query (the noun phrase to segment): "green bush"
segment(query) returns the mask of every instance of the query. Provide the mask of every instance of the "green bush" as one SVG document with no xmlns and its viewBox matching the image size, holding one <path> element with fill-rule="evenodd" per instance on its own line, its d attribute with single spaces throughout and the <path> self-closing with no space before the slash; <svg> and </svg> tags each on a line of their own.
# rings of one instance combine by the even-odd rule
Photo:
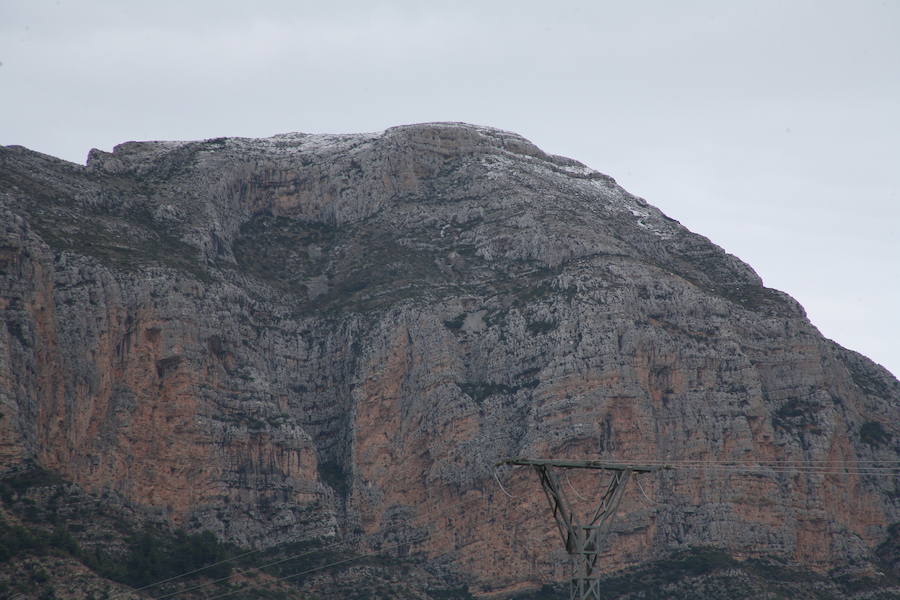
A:
<svg viewBox="0 0 900 600">
<path fill-rule="evenodd" d="M 883 444 L 891 441 L 891 435 L 886 431 L 880 423 L 871 421 L 865 423 L 860 427 L 859 436 L 861 441 L 866 444 L 873 447 L 879 447 Z"/>
<path fill-rule="evenodd" d="M 128 554 L 123 561 L 116 561 L 105 555 L 97 554 L 92 557 L 89 565 L 103 575 L 110 578 L 135 587 L 139 587 L 193 570 L 202 569 L 198 576 L 217 579 L 229 576 L 232 571 L 229 563 L 217 564 L 208 568 L 203 568 L 230 557 L 229 549 L 218 541 L 211 532 L 189 535 L 180 530 L 172 537 L 162 535 L 149 529 L 143 531 L 128 538 Z"/>
<path fill-rule="evenodd" d="M 20 526 L 10 526 L 4 522 L 0 522 L 0 562 L 4 562 L 20 554 L 27 552 L 44 553 L 45 549 L 44 541 L 30 530 Z"/>
</svg>

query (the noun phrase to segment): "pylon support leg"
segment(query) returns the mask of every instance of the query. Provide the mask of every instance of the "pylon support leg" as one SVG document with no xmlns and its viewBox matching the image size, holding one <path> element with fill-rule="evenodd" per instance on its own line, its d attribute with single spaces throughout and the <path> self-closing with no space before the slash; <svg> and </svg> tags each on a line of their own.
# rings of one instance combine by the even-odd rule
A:
<svg viewBox="0 0 900 600">
<path fill-rule="evenodd" d="M 566 548 L 572 559 L 573 572 L 570 596 L 571 600 L 601 600 L 598 564 L 601 536 L 608 527 L 621 502 L 626 485 L 633 472 L 631 468 L 608 468 L 613 474 L 607 487 L 591 517 L 585 523 L 579 523 L 552 467 L 557 466 L 548 461 L 535 461 L 527 463 L 536 471 L 551 508 L 552 514 Z M 561 468 L 580 468 L 565 463 Z M 593 466 L 586 468 L 604 469 L 604 467 Z M 639 468 L 638 472 L 647 472 Z"/>
</svg>

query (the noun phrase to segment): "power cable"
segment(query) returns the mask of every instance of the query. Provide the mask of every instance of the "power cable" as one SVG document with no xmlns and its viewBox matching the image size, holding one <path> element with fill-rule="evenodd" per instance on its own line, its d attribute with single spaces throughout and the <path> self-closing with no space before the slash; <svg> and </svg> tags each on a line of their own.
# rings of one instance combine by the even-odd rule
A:
<svg viewBox="0 0 900 600">
<path fill-rule="evenodd" d="M 625 467 L 655 466 L 662 468 L 682 470 L 751 473 L 788 473 L 839 475 L 899 476 L 900 466 L 871 464 L 867 466 L 857 466 L 850 462 L 842 463 L 836 462 L 804 465 L 800 463 L 753 461 L 742 462 L 736 461 L 663 461 L 654 460 L 636 461 L 621 461 L 609 458 L 609 462 Z M 842 464 L 849 465 L 843 468 Z"/>
<path fill-rule="evenodd" d="M 565 477 L 568 484 L 570 488 L 577 498 L 584 502 L 589 501 L 585 498 L 577 491 L 569 478 L 568 469 L 565 473 Z"/>
<path fill-rule="evenodd" d="M 900 477 L 900 473 L 884 471 L 846 470 L 793 469 L 783 469 L 768 467 L 711 467 L 689 466 L 676 466 L 677 470 L 720 472 L 726 473 L 747 474 L 794 474 L 817 475 L 872 476 Z"/>
<path fill-rule="evenodd" d="M 878 463 L 858 464 L 850 461 L 838 462 L 831 462 L 809 463 L 802 461 L 791 462 L 783 461 L 762 461 L 756 460 L 738 461 L 720 460 L 716 461 L 708 460 L 698 460 L 694 461 L 688 460 L 632 460 L 620 461 L 609 459 L 610 463 L 632 466 L 668 466 L 674 468 L 690 467 L 707 468 L 749 468 L 762 467 L 799 470 L 833 469 L 842 468 L 850 470 L 877 471 L 895 470 L 900 469 L 900 464 L 883 464 Z"/>
<path fill-rule="evenodd" d="M 506 490 L 500 481 L 497 472 L 496 466 L 493 470 L 493 475 L 500 489 L 504 494 L 510 498 L 516 498 Z"/>
<path fill-rule="evenodd" d="M 226 581 L 238 574 L 245 573 L 251 570 L 259 570 L 312 554 L 347 543 L 344 541 L 340 541 L 311 550 L 285 557 L 271 562 L 241 570 L 236 573 L 187 588 L 182 589 L 155 597 L 154 600 L 160 600 L 178 595 L 186 592 L 195 590 Z M 179 578 L 191 573 L 187 573 L 172 578 L 167 581 Z M 166 581 L 155 583 L 139 589 L 144 589 Z"/>
<path fill-rule="evenodd" d="M 624 466 L 637 466 L 644 465 L 669 467 L 677 470 L 712 471 L 751 475 L 758 474 L 797 474 L 899 476 L 900 465 L 900 460 L 861 459 L 854 461 L 823 459 L 785 459 L 769 461 L 746 460 L 681 460 L 613 461 Z M 277 546 L 265 549 L 251 550 L 220 561 L 133 589 L 128 592 L 144 590 L 188 576 L 237 559 L 277 548 Z M 275 581 L 288 579 L 362 558 L 375 555 L 384 550 L 410 543 L 418 543 L 430 538 L 429 534 L 417 540 L 385 546 L 378 552 L 364 554 L 276 579 Z M 260 565 L 249 567 L 235 574 L 245 573 L 254 569 L 261 569 L 352 542 L 345 540 Z M 159 596 L 153 600 L 165 600 L 181 594 L 226 581 L 235 575 L 229 576 Z M 495 480 L 503 493 L 512 500 L 517 497 L 507 491 L 502 484 L 495 468 L 493 472 Z M 455 506 L 477 500 L 473 498 L 456 503 L 444 508 L 445 512 Z M 648 497 L 638 480 L 639 489 L 644 498 L 653 504 L 659 504 Z M 581 500 L 586 501 L 574 487 L 566 474 L 567 480 L 573 491 Z M 841 465 L 854 465 L 857 469 L 834 470 Z M 229 595 L 241 590 L 237 590 L 205 599 L 211 600 Z M 88 499 L 71 505 L 99 503 Z"/>
<path fill-rule="evenodd" d="M 364 558 L 377 555 L 388 549 L 398 547 L 404 545 L 419 543 L 431 538 L 432 534 L 429 533 L 415 540 L 400 542 L 383 546 L 378 551 L 362 554 L 330 563 L 285 576 L 276 578 L 270 581 L 282 581 L 328 568 L 338 565 L 343 564 Z M 445 513 L 454 507 L 473 502 L 478 499 L 471 498 L 459 501 L 443 508 Z M 231 595 L 246 590 L 242 589 L 239 589 L 208 597 L 204 600 L 213 600 Z"/>
<path fill-rule="evenodd" d="M 881 460 L 875 459 L 871 460 L 819 459 L 781 459 L 771 460 L 747 459 L 655 459 L 633 460 L 619 460 L 612 458 L 607 458 L 609 462 L 629 464 L 747 464 L 776 464 L 780 465 L 807 464 L 814 466 L 821 464 L 827 466 L 845 464 L 853 465 L 862 464 L 873 464 L 900 465 L 900 460 Z M 899 468 L 894 466 L 885 468 Z"/>
<path fill-rule="evenodd" d="M 638 487 L 638 488 L 645 499 L 653 505 L 658 504 L 656 501 L 654 501 L 648 497 L 643 488 L 640 482 L 640 477 L 635 477 L 634 479 Z"/>
<path fill-rule="evenodd" d="M 276 578 L 271 582 L 283 581 L 346 563 L 381 554 L 384 550 L 397 547 L 421 542 L 429 538 L 429 534 L 418 539 L 409 541 L 401 542 L 384 546 L 378 551 L 359 555 L 319 566 L 286 576 Z M 216 600 L 247 590 L 240 588 L 209 597 L 204 600 Z"/>
<path fill-rule="evenodd" d="M 140 591 L 179 579 L 211 568 L 244 557 L 263 551 L 261 550 L 251 550 L 226 559 L 221 560 L 208 565 L 185 572 L 175 576 L 140 587 L 134 589 L 134 591 Z"/>
<path fill-rule="evenodd" d="M 189 592 L 227 581 L 237 575 L 254 570 L 258 570 L 281 563 L 337 546 L 350 542 L 337 542 L 333 544 L 257 566 L 253 566 L 228 576 L 165 594 L 154 598 L 153 600 L 165 600 Z M 377 555 L 383 550 L 406 544 L 417 543 L 430 538 L 432 534 L 428 534 L 416 540 L 383 546 L 379 551 L 360 555 L 283 577 L 276 578 L 272 581 L 279 581 L 329 567 L 369 556 Z M 441 508 L 444 513 L 457 506 L 474 502 L 477 498 L 468 498 Z M 222 597 L 235 593 L 242 590 L 235 590 L 224 594 L 216 595 L 206 598 L 205 600 Z"/>
</svg>

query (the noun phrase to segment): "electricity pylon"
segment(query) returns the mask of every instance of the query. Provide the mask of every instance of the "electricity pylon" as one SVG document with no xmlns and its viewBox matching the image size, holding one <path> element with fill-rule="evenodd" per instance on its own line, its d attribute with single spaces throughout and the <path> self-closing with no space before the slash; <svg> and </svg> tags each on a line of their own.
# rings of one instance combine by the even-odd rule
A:
<svg viewBox="0 0 900 600">
<path fill-rule="evenodd" d="M 598 461 L 588 461 L 515 458 L 502 461 L 498 465 L 532 466 L 536 472 L 548 500 L 567 551 L 572 556 L 573 566 L 570 600 L 600 600 L 599 572 L 598 563 L 601 535 L 619 506 L 627 483 L 631 475 L 651 472 L 670 467 L 625 465 Z M 578 522 L 569 502 L 564 493 L 554 469 L 590 469 L 611 471 L 613 475 L 596 508 L 586 522 Z"/>
</svg>

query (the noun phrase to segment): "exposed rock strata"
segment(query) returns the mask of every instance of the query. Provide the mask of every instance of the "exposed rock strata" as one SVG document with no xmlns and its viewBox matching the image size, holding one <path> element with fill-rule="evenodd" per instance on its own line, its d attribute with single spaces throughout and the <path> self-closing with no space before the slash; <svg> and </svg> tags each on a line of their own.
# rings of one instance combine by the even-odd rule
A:
<svg viewBox="0 0 900 600">
<path fill-rule="evenodd" d="M 108 153 L 92 150 L 86 168 L 16 147 L 0 148 L 0 311 L 0 461 L 9 469 L 29 458 L 94 492 L 108 489 L 189 529 L 207 529 L 230 541 L 262 547 L 315 537 L 365 535 L 364 548 L 386 547 L 422 557 L 432 569 L 486 592 L 520 589 L 567 574 L 567 561 L 548 522 L 542 493 L 528 471 L 504 473 L 512 499 L 493 483 L 492 464 L 508 456 L 601 457 L 650 460 L 832 460 L 863 467 L 870 460 L 897 460 L 900 442 L 900 383 L 878 365 L 821 337 L 793 298 L 765 287 L 750 267 L 617 186 L 614 180 L 569 159 L 548 155 L 515 134 L 460 124 L 430 124 L 392 128 L 381 134 L 330 136 L 291 134 L 260 140 L 226 138 L 196 142 L 129 142 Z M 743 474 L 703 470 L 661 473 L 641 480 L 652 505 L 634 488 L 626 495 L 605 560 L 610 569 L 651 559 L 670 549 L 715 544 L 742 556 L 775 555 L 821 569 L 840 563 L 866 564 L 898 515 L 897 478 L 853 475 Z M 585 496 L 598 481 L 574 475 L 570 483 Z"/>
</svg>

